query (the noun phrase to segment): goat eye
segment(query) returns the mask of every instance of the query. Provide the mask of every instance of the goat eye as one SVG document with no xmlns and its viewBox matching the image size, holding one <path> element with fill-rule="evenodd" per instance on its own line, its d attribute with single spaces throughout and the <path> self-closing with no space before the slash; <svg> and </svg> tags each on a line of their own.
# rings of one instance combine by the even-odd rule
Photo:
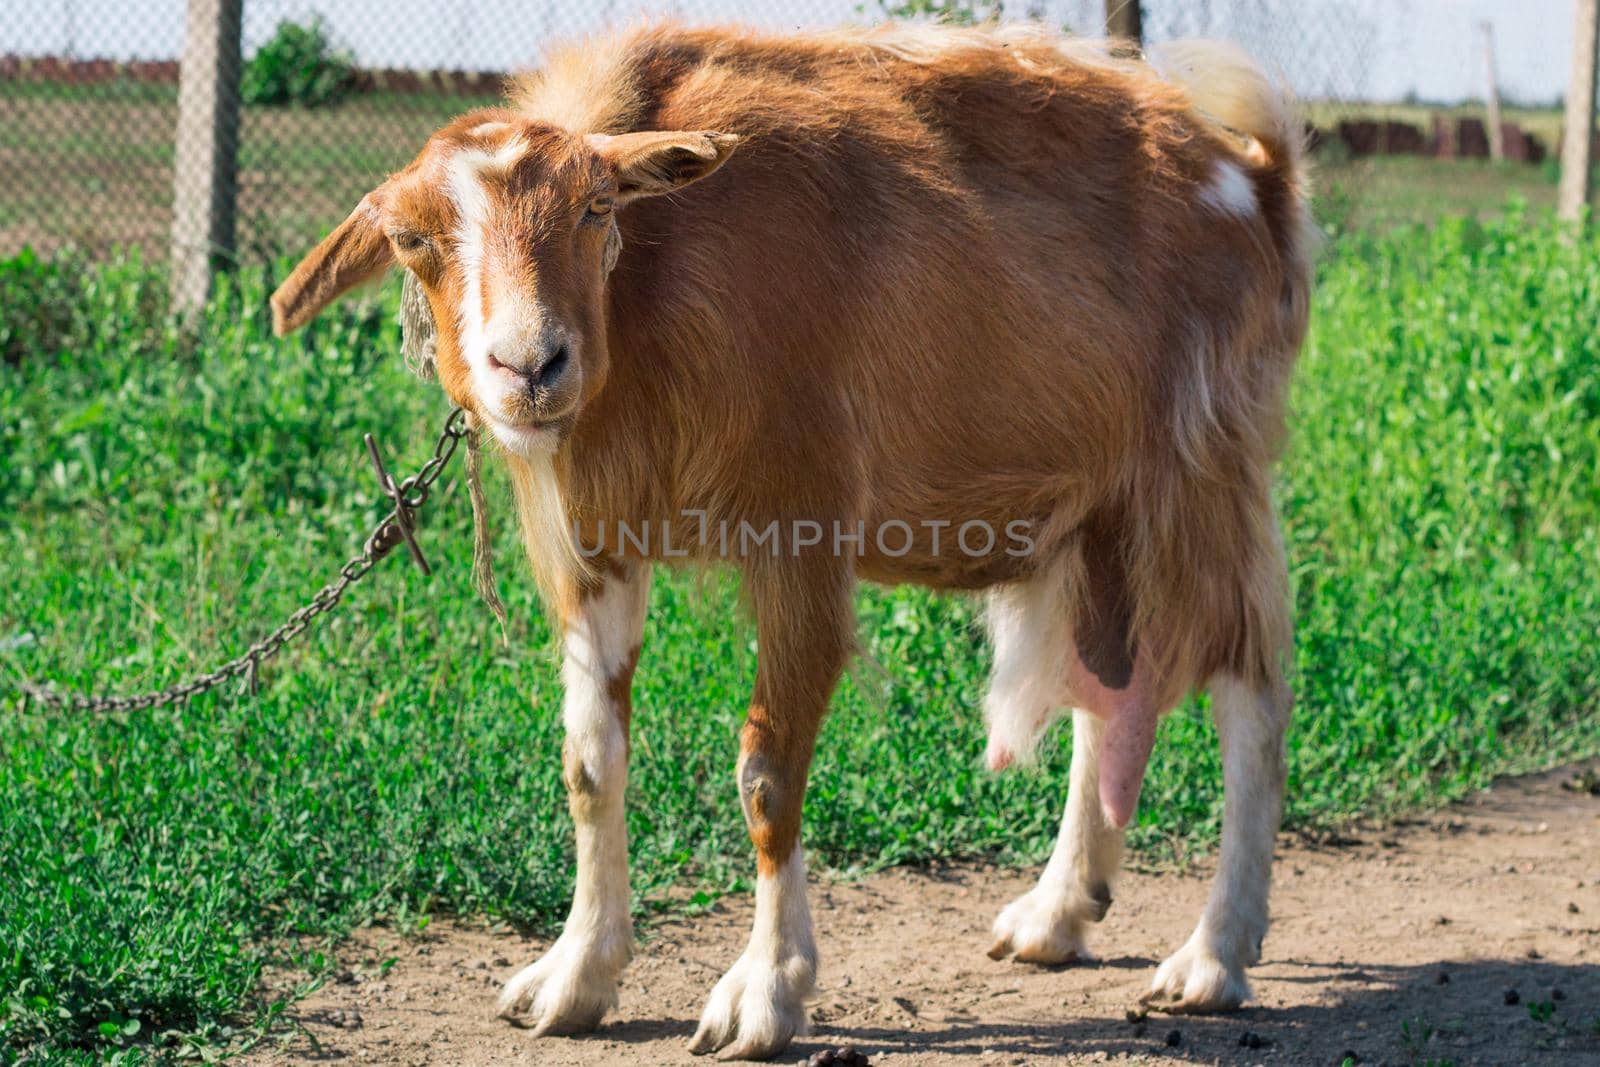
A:
<svg viewBox="0 0 1600 1067">
<path fill-rule="evenodd" d="M 613 209 L 613 201 L 611 197 L 601 197 L 593 200 L 588 204 L 586 214 L 590 218 L 602 217 L 610 214 Z"/>
<path fill-rule="evenodd" d="M 408 231 L 402 231 L 390 235 L 399 252 L 411 254 L 420 253 L 428 247 L 429 241 L 427 237 L 419 233 Z"/>
</svg>

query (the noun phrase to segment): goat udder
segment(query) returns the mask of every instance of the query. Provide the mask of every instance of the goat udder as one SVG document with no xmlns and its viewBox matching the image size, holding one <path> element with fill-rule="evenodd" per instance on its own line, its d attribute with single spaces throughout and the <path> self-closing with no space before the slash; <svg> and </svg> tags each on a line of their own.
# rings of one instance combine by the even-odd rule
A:
<svg viewBox="0 0 1600 1067">
<path fill-rule="evenodd" d="M 1135 812 L 1161 711 L 1155 704 L 1148 658 L 1141 653 L 1134 656 L 1130 676 L 1125 687 L 1114 689 L 1104 684 L 1075 651 L 1071 659 L 1068 682 L 1075 704 L 1106 722 L 1098 759 L 1098 787 L 1102 810 L 1107 821 L 1119 828 L 1125 828 Z"/>
<path fill-rule="evenodd" d="M 1120 703 L 1109 716 L 1102 742 L 1099 764 L 1099 794 L 1103 812 L 1108 822 L 1120 829 L 1128 825 L 1136 808 L 1154 739 L 1159 712 L 1148 700 Z"/>
</svg>

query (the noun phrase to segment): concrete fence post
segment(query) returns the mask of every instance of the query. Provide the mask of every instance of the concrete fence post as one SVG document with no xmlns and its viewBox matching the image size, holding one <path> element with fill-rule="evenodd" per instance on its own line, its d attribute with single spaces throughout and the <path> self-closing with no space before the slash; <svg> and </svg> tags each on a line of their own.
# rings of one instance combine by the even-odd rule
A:
<svg viewBox="0 0 1600 1067">
<path fill-rule="evenodd" d="M 1558 199 L 1558 216 L 1573 223 L 1579 220 L 1591 194 L 1595 113 L 1597 28 L 1597 10 L 1600 0 L 1576 0 L 1572 69 L 1566 98 L 1562 145 L 1561 172 Z"/>
<path fill-rule="evenodd" d="M 1490 156 L 1493 161 L 1500 162 L 1504 160 L 1504 142 L 1503 123 L 1497 76 L 1497 66 L 1495 56 L 1494 23 L 1484 19 L 1479 25 L 1483 41 L 1485 70 L 1485 99 L 1487 114 L 1487 128 Z"/>
<path fill-rule="evenodd" d="M 175 140 L 171 278 L 173 309 L 188 317 L 203 308 L 209 295 L 214 268 L 234 256 L 236 175 L 238 141 L 242 0 L 187 0 L 186 32 L 181 60 L 177 126 Z"/>
</svg>

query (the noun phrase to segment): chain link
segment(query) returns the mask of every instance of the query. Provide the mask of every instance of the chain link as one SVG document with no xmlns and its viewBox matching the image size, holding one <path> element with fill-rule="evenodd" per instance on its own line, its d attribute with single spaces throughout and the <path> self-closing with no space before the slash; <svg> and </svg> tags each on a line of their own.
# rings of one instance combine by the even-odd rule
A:
<svg viewBox="0 0 1600 1067">
<path fill-rule="evenodd" d="M 413 536 L 415 512 L 427 502 L 432 486 L 452 458 L 460 441 L 472 432 L 463 409 L 457 408 L 448 416 L 431 456 L 414 475 L 398 483 L 388 474 L 375 441 L 369 433 L 364 440 L 383 494 L 394 503 L 391 512 L 375 526 L 359 553 L 346 562 L 335 577 L 281 625 L 242 654 L 210 672 L 153 692 L 121 697 L 61 692 L 24 680 L 20 687 L 26 698 L 52 708 L 92 713 L 134 711 L 183 703 L 232 679 L 243 678 L 250 694 L 256 692 L 260 666 L 311 627 L 317 619 L 337 606 L 348 588 L 366 576 L 381 559 L 403 543 L 424 574 L 432 573 Z"/>
</svg>

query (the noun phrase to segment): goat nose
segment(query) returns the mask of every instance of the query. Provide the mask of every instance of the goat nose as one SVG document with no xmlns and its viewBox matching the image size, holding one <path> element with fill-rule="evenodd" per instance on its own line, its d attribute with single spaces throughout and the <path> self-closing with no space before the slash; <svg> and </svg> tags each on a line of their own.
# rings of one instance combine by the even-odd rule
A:
<svg viewBox="0 0 1600 1067">
<path fill-rule="evenodd" d="M 537 390 L 554 388 L 566 374 L 570 363 L 570 347 L 565 341 L 548 348 L 544 359 L 534 367 L 525 372 L 530 388 Z"/>
<path fill-rule="evenodd" d="M 521 376 L 530 390 L 547 389 L 557 385 L 570 367 L 570 347 L 565 341 L 547 347 L 541 359 L 535 360 L 502 358 L 493 350 L 486 353 L 488 365 L 496 371 L 511 371 Z"/>
</svg>

